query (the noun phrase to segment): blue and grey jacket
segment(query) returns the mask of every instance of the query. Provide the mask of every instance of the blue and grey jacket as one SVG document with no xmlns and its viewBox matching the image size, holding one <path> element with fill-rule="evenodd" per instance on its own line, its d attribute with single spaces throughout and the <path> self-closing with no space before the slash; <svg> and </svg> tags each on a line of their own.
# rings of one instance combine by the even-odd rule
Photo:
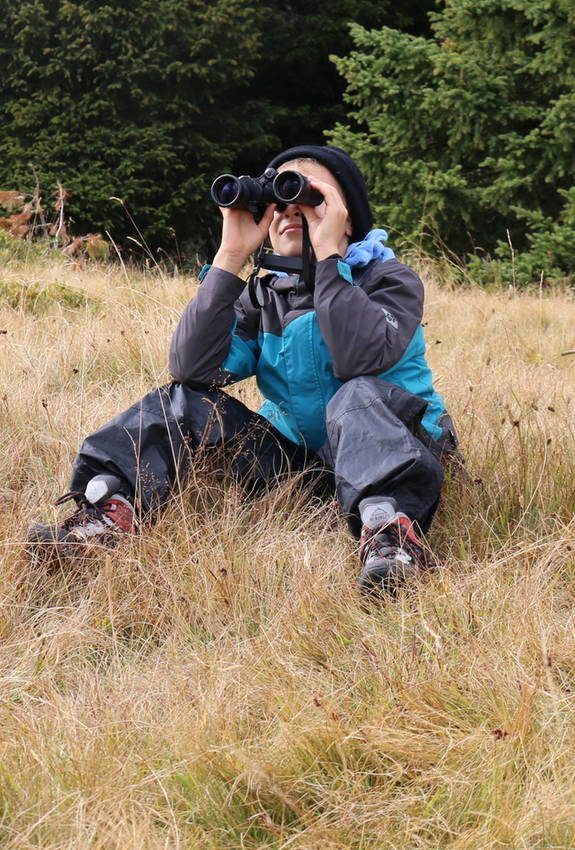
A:
<svg viewBox="0 0 575 850">
<path fill-rule="evenodd" d="M 358 376 L 375 375 L 424 399 L 428 404 L 421 423 L 433 440 L 441 438 L 442 430 L 437 421 L 446 413 L 441 396 L 434 390 L 431 371 L 426 360 L 422 323 L 423 286 L 415 271 L 399 262 L 389 250 L 363 265 L 354 263 L 351 254 L 348 262 L 331 257 L 317 264 L 313 296 L 297 276 L 268 275 L 258 287 L 261 308 L 254 307 L 242 279 L 213 266 L 207 272 L 196 295 L 186 307 L 172 339 L 169 366 L 175 381 L 196 386 L 222 386 L 255 375 L 260 392 L 266 399 L 259 413 L 288 438 L 315 451 L 325 442 L 325 408 L 342 383 Z"/>
</svg>

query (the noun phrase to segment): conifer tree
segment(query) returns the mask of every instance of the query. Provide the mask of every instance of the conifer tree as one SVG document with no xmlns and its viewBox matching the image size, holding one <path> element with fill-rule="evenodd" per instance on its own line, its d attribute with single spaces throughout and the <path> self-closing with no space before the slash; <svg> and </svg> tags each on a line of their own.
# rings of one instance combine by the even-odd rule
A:
<svg viewBox="0 0 575 850">
<path fill-rule="evenodd" d="M 570 273 L 575 263 L 575 7 L 570 0 L 445 0 L 442 10 L 432 16 L 432 38 L 416 37 L 387 28 L 376 31 L 353 27 L 355 51 L 335 63 L 346 82 L 346 96 L 354 123 L 337 125 L 330 137 L 359 159 L 371 184 L 380 222 L 412 240 L 422 240 L 428 247 L 439 242 L 463 257 L 510 259 L 512 253 L 517 272 L 524 281 Z"/>
<path fill-rule="evenodd" d="M 115 237 L 137 236 L 122 204 L 109 199 L 120 198 L 152 245 L 171 245 L 172 228 L 177 228 L 180 238 L 202 241 L 209 228 L 211 208 L 207 202 L 210 178 L 228 165 L 242 145 L 257 144 L 265 124 L 265 116 L 252 120 L 241 94 L 252 73 L 260 43 L 254 7 L 242 0 L 125 0 L 120 4 L 104 4 L 98 0 L 0 0 L 0 188 L 32 191 L 34 180 L 29 163 L 35 166 L 44 192 L 53 189 L 59 179 L 72 194 L 68 207 L 79 233 L 96 227 L 111 230 Z"/>
</svg>

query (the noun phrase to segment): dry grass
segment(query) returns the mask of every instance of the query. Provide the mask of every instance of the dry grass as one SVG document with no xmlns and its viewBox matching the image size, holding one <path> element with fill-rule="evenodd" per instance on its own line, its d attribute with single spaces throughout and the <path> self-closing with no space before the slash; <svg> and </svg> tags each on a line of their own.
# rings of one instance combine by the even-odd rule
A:
<svg viewBox="0 0 575 850">
<path fill-rule="evenodd" d="M 35 260 L 4 263 L 0 281 L 12 291 L 34 284 L 45 296 L 0 310 L 2 449 L 2 569 L 0 575 L 0 844 L 11 850 L 126 850 L 262 848 L 316 850 L 571 848 L 575 845 L 575 613 L 574 357 L 560 354 L 575 347 L 575 303 L 567 293 L 498 294 L 438 287 L 428 269 L 427 335 L 430 359 L 461 433 L 467 473 L 450 482 L 430 539 L 446 566 L 433 580 L 396 600 L 365 607 L 354 589 L 357 551 L 333 505 L 320 505 L 290 484 L 249 505 L 201 468 L 155 530 L 84 566 L 47 574 L 27 563 L 22 546 L 26 525 L 67 488 L 69 464 L 83 436 L 164 379 L 169 335 L 193 282 L 154 274 L 127 277 L 114 268 L 79 268 Z M 56 282 L 90 295 L 67 302 Z M 256 391 L 236 388 L 255 405 Z"/>
</svg>

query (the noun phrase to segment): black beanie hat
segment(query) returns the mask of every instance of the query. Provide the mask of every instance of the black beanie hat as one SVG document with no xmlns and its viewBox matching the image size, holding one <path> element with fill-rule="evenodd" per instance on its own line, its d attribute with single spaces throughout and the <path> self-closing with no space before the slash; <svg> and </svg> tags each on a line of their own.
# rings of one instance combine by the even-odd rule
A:
<svg viewBox="0 0 575 850">
<path fill-rule="evenodd" d="M 363 176 L 352 158 L 343 150 L 334 146 L 301 145 L 290 148 L 276 156 L 271 160 L 267 167 L 277 168 L 284 163 L 295 159 L 310 158 L 315 160 L 328 169 L 336 178 L 342 189 L 345 196 L 352 223 L 351 242 L 361 241 L 372 228 L 373 220 L 368 198 L 367 189 Z"/>
</svg>

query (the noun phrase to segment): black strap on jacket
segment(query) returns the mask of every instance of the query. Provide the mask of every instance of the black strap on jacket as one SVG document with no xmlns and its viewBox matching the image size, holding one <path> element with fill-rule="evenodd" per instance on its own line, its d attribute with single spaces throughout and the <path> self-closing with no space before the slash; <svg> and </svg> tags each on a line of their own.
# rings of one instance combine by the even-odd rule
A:
<svg viewBox="0 0 575 850">
<path fill-rule="evenodd" d="M 315 281 L 316 259 L 309 235 L 309 228 L 306 218 L 302 215 L 303 234 L 302 239 L 302 278 L 309 292 L 313 295 L 315 287 Z"/>
<path fill-rule="evenodd" d="M 315 286 L 316 259 L 309 235 L 309 228 L 306 218 L 302 214 L 302 257 L 286 257 L 264 251 L 264 244 L 261 245 L 255 257 L 254 266 L 248 278 L 248 294 L 254 307 L 259 308 L 264 305 L 258 297 L 257 288 L 257 279 L 259 272 L 262 268 L 272 271 L 277 271 L 300 275 L 309 292 L 313 294 Z"/>
</svg>

